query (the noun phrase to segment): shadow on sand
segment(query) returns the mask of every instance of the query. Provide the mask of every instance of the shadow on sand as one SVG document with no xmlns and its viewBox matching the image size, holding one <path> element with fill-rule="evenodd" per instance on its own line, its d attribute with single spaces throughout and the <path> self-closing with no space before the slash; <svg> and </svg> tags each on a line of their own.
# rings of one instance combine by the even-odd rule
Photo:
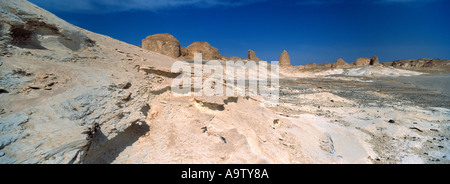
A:
<svg viewBox="0 0 450 184">
<path fill-rule="evenodd" d="M 127 147 L 131 145 L 150 130 L 150 127 L 146 123 L 142 123 L 142 125 L 134 124 L 129 127 L 123 132 L 118 135 L 112 139 L 108 141 L 105 135 L 101 131 L 97 134 L 95 139 L 90 149 L 87 153 L 84 159 L 83 164 L 108 164 L 112 163 L 123 150 Z M 98 144 L 103 142 L 103 144 Z"/>
</svg>

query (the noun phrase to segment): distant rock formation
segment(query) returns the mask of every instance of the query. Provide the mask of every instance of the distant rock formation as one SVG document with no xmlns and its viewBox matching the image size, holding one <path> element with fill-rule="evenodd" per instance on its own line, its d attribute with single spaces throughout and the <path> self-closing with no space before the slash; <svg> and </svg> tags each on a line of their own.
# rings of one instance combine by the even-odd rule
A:
<svg viewBox="0 0 450 184">
<path fill-rule="evenodd" d="M 370 58 L 366 58 L 362 57 L 364 58 L 359 58 L 354 62 L 350 64 L 357 67 L 358 67 L 370 65 L 371 60 Z"/>
<path fill-rule="evenodd" d="M 290 62 L 290 57 L 286 50 L 284 50 L 279 57 L 279 65 L 283 67 L 285 67 L 292 66 Z"/>
<path fill-rule="evenodd" d="M 159 34 L 151 35 L 146 38 L 142 40 L 142 48 L 148 50 L 152 51 L 169 56 L 173 58 L 184 60 L 194 60 L 194 53 L 202 53 L 202 60 L 227 60 L 227 57 L 220 54 L 218 49 L 212 46 L 207 42 L 195 42 L 187 47 L 181 47 L 179 41 L 173 36 L 168 33 L 161 33 Z"/>
<path fill-rule="evenodd" d="M 235 56 L 231 56 L 233 57 L 229 57 L 228 60 L 233 61 L 242 61 L 246 60 Z"/>
<path fill-rule="evenodd" d="M 260 59 L 258 58 L 253 50 L 249 49 L 248 52 L 248 59 L 254 61 L 260 61 Z"/>
<path fill-rule="evenodd" d="M 171 57 L 176 58 L 180 56 L 181 54 L 180 42 L 173 36 L 168 33 L 161 33 L 159 34 L 151 35 L 142 40 L 142 48 L 148 50 L 163 54 Z"/>
<path fill-rule="evenodd" d="M 229 60 L 227 56 L 222 55 L 218 56 L 220 57 L 220 60 L 225 60 L 223 61 L 228 60 Z"/>
<path fill-rule="evenodd" d="M 425 63 L 422 67 L 431 67 L 431 68 L 443 66 L 448 65 L 450 64 L 450 61 L 448 60 L 442 60 L 439 59 L 435 60 L 431 60 Z"/>
<path fill-rule="evenodd" d="M 328 62 L 326 62 L 320 65 L 322 67 L 331 68 L 332 66 L 332 64 Z"/>
<path fill-rule="evenodd" d="M 341 58 L 337 59 L 339 60 L 336 60 L 334 64 L 332 64 L 332 68 L 346 68 L 350 66 L 350 65 Z"/>
<path fill-rule="evenodd" d="M 197 53 L 202 53 L 202 59 L 205 60 L 225 60 L 228 58 L 220 54 L 218 49 L 212 46 L 207 42 L 194 42 L 186 48 L 182 50 L 183 59 L 191 60 L 194 59 L 194 54 Z"/>
<path fill-rule="evenodd" d="M 383 63 L 384 66 L 390 66 L 404 68 L 431 68 L 444 66 L 450 64 L 450 61 L 448 60 L 432 59 L 424 58 L 420 58 L 422 59 L 410 60 L 399 60 L 392 62 Z"/>
<path fill-rule="evenodd" d="M 308 69 L 315 68 L 319 67 L 319 65 L 315 63 L 310 63 L 304 66 L 306 67 L 303 68 Z"/>
<path fill-rule="evenodd" d="M 370 65 L 376 66 L 380 65 L 379 60 L 377 56 L 372 56 L 372 58 L 370 60 Z"/>
</svg>

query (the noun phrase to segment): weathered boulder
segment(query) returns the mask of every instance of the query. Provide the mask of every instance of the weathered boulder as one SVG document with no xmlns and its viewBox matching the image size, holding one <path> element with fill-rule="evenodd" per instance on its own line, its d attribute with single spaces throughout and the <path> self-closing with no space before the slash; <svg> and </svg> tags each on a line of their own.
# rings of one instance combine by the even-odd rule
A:
<svg viewBox="0 0 450 184">
<path fill-rule="evenodd" d="M 359 58 L 354 62 L 350 64 L 356 66 L 358 67 L 370 65 L 371 59 L 369 58 Z"/>
<path fill-rule="evenodd" d="M 322 67 L 331 68 L 332 66 L 332 64 L 328 62 L 326 62 L 320 65 Z"/>
<path fill-rule="evenodd" d="M 286 50 L 284 50 L 279 57 L 279 65 L 283 67 L 290 66 L 292 66 L 290 62 L 290 57 Z"/>
<path fill-rule="evenodd" d="M 254 61 L 260 61 L 260 60 L 256 55 L 256 54 L 253 50 L 249 49 L 248 54 L 248 59 Z"/>
<path fill-rule="evenodd" d="M 180 42 L 173 36 L 168 33 L 161 33 L 159 34 L 151 35 L 142 40 L 142 48 L 148 50 L 163 54 L 171 57 L 176 58 L 180 56 L 181 54 Z"/>
<path fill-rule="evenodd" d="M 194 54 L 197 53 L 202 53 L 202 59 L 205 60 L 224 60 L 228 59 L 224 56 L 220 54 L 218 49 L 212 46 L 207 42 L 195 42 L 185 48 L 182 48 L 181 51 L 182 59 L 191 60 L 194 58 Z"/>
<path fill-rule="evenodd" d="M 375 66 L 380 65 L 379 60 L 377 56 L 372 56 L 372 58 L 370 60 L 370 65 L 374 65 Z"/>
<path fill-rule="evenodd" d="M 332 68 L 346 68 L 350 66 L 350 65 L 341 58 L 337 59 L 339 60 L 336 60 L 334 64 L 332 64 Z"/>
</svg>

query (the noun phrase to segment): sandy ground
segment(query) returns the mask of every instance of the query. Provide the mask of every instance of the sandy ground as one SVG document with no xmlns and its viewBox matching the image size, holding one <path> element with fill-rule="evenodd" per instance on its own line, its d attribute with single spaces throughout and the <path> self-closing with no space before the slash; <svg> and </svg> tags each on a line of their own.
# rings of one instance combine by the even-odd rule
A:
<svg viewBox="0 0 450 184">
<path fill-rule="evenodd" d="M 424 88 L 428 88 L 440 91 L 442 93 L 450 97 L 450 75 L 449 73 L 446 73 L 442 74 L 425 74 L 420 76 L 402 77 L 398 77 L 397 79 L 401 81 L 405 81 L 406 82 L 415 84 L 420 86 Z"/>
<path fill-rule="evenodd" d="M 449 128 L 450 116 L 448 107 L 449 101 L 447 96 L 436 89 L 426 88 L 409 83 L 403 83 L 403 80 L 396 80 L 391 77 L 386 78 L 350 78 L 346 77 L 348 80 L 324 78 L 283 80 L 282 90 L 287 92 L 280 98 L 286 103 L 275 109 L 287 115 L 302 118 L 306 113 L 325 118 L 324 120 L 347 129 L 354 130 L 370 137 L 367 141 L 377 156 L 371 158 L 373 163 L 448 163 L 449 145 Z M 388 122 L 393 119 L 395 123 Z M 414 76 L 415 79 L 421 76 Z M 449 81 L 440 81 L 444 83 Z M 354 145 L 349 142 L 345 143 Z"/>
<path fill-rule="evenodd" d="M 260 105 L 256 99 L 237 98 L 236 102 L 225 104 L 222 110 L 201 104 L 191 98 L 176 99 L 167 94 L 155 99 L 148 125 L 149 131 L 124 148 L 115 152 L 115 159 L 105 160 L 100 163 L 449 163 L 449 129 L 450 111 L 448 107 L 449 99 L 439 90 L 418 86 L 414 83 L 407 83 L 397 77 L 386 75 L 378 77 L 350 76 L 334 71 L 325 71 L 336 75 L 327 75 L 319 74 L 315 77 L 281 78 L 280 104 L 276 107 L 267 108 Z M 97 155 L 106 155 L 117 146 L 110 146 Z M 392 119 L 396 123 L 389 123 Z M 434 77 L 443 77 L 441 74 Z"/>
</svg>

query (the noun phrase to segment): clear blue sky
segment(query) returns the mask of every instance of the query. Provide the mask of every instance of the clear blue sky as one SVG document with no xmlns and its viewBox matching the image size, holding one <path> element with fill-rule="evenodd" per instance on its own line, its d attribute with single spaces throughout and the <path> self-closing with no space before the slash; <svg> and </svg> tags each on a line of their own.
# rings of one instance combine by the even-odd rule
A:
<svg viewBox="0 0 450 184">
<path fill-rule="evenodd" d="M 403 59 L 432 58 L 450 59 L 450 0 L 307 0 L 289 1 L 267 0 L 142 0 L 31 0 L 31 1 L 73 24 L 85 29 L 112 37 L 131 44 L 140 45 L 142 39 L 149 35 L 159 33 L 169 33 L 175 36 L 184 47 L 195 41 L 207 41 L 224 55 L 246 58 L 248 49 L 254 50 L 259 58 L 269 61 L 277 60 L 282 51 L 286 49 L 290 55 L 292 64 L 299 64 L 333 62 L 340 57 L 350 63 L 361 57 L 370 57 L 376 54 L 382 62 Z"/>
</svg>

